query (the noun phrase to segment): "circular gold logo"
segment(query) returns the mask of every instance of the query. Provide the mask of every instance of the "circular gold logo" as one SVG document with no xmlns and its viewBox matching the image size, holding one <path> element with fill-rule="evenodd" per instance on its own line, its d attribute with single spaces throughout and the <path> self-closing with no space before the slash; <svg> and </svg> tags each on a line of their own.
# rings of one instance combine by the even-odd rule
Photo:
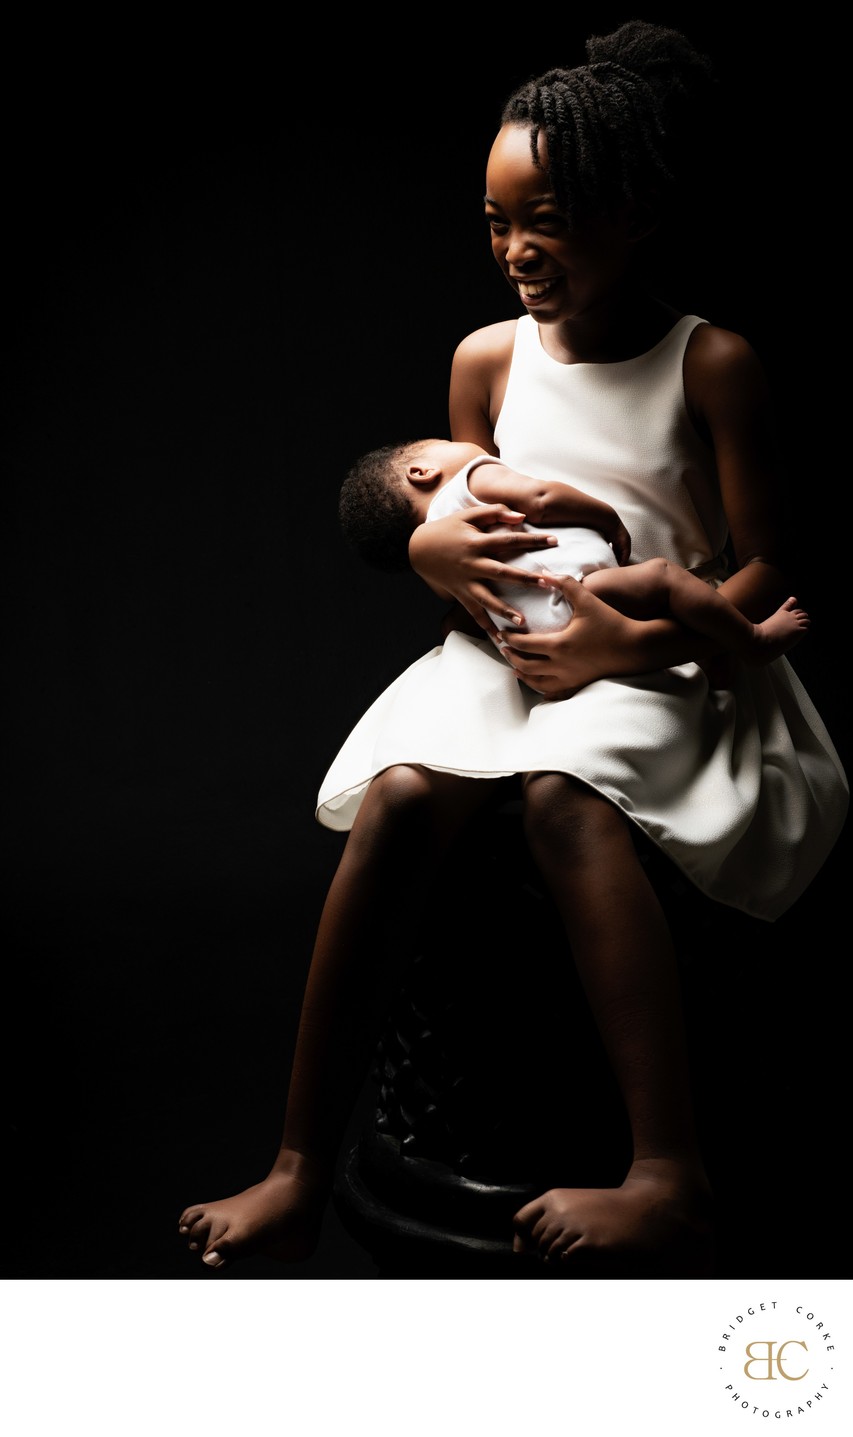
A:
<svg viewBox="0 0 853 1437">
<path fill-rule="evenodd" d="M 748 1304 L 735 1307 L 721 1326 L 717 1348 L 719 1388 L 722 1406 L 735 1415 L 790 1423 L 818 1417 L 824 1427 L 824 1414 L 831 1413 L 833 1393 L 839 1388 L 839 1369 L 831 1315 L 804 1301 L 774 1299 L 772 1294 Z"/>
</svg>

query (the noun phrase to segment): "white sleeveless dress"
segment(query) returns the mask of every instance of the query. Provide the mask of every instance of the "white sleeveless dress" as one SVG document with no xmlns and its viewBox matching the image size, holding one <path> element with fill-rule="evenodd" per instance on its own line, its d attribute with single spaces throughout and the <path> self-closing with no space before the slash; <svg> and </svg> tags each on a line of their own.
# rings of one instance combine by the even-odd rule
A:
<svg viewBox="0 0 853 1437">
<path fill-rule="evenodd" d="M 567 700 L 548 700 L 519 683 L 490 640 L 454 633 L 404 671 L 375 701 L 351 731 L 320 786 L 315 817 L 330 829 L 349 830 L 371 778 L 394 764 L 417 764 L 477 779 L 534 771 L 557 771 L 575 775 L 615 803 L 709 897 L 762 919 L 774 921 L 798 898 L 824 862 L 845 824 L 850 790 L 839 756 L 815 707 L 786 657 L 760 669 L 736 664 L 732 688 L 710 689 L 704 671 L 692 662 L 643 676 L 595 681 Z M 613 364 L 560 364 L 545 353 L 533 318 L 519 318 L 507 391 L 494 436 L 502 458 L 512 468 L 550 480 L 567 480 L 615 507 L 632 537 L 632 563 L 661 555 L 717 583 L 724 577 L 727 528 L 712 457 L 690 424 L 683 395 L 683 359 L 689 335 L 703 319 L 684 315 L 651 351 Z"/>
</svg>

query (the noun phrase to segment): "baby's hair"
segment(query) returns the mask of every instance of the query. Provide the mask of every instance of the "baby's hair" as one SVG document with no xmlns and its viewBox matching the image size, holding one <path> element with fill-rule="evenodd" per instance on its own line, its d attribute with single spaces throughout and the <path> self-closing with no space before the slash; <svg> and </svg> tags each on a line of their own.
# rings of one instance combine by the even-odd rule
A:
<svg viewBox="0 0 853 1437">
<path fill-rule="evenodd" d="M 634 20 L 605 36 L 591 36 L 586 43 L 587 63 L 570 69 L 554 68 L 520 85 L 505 103 L 501 123 L 530 127 L 532 157 L 538 166 L 537 140 L 541 132 L 547 145 L 550 180 L 558 206 L 571 219 L 599 212 L 624 199 L 641 202 L 652 197 L 663 214 L 677 193 L 686 200 L 690 181 L 702 179 L 702 143 L 709 135 L 717 86 L 710 60 L 677 30 Z"/>
<path fill-rule="evenodd" d="M 402 482 L 404 464 L 410 452 L 418 447 L 414 440 L 384 445 L 365 453 L 352 464 L 343 482 L 339 497 L 339 518 L 344 537 L 360 556 L 373 567 L 386 572 L 401 572 L 410 568 L 407 545 L 418 520 L 418 513 Z"/>
</svg>

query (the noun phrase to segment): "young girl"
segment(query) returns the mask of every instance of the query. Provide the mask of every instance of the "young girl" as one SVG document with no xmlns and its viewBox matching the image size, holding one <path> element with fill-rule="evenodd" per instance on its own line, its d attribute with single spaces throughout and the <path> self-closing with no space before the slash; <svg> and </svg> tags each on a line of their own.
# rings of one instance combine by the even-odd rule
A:
<svg viewBox="0 0 853 1437">
<path fill-rule="evenodd" d="M 212 1268 L 259 1249 L 290 1259 L 312 1251 L 345 1124 L 372 1051 L 370 1025 L 359 1023 L 380 976 L 375 935 L 388 895 L 441 856 L 504 774 L 521 775 L 526 840 L 557 909 L 624 1100 L 634 1155 L 620 1187 L 549 1189 L 514 1215 L 514 1248 L 573 1266 L 645 1256 L 651 1270 L 706 1273 L 711 1230 L 709 1187 L 695 1129 L 675 958 L 667 923 L 632 842 L 632 825 L 644 831 L 705 895 L 762 919 L 775 920 L 803 893 L 840 834 L 849 802 L 846 777 L 827 731 L 786 657 L 760 668 L 736 665 L 728 688 L 711 688 L 701 665 L 713 658 L 715 645 L 667 618 L 628 622 L 580 585 L 571 591 L 572 621 L 555 634 L 516 633 L 499 655 L 488 607 L 509 620 L 520 612 L 489 588 L 494 579 L 537 580 L 511 563 L 513 553 L 547 547 L 545 536 L 490 531 L 496 519 L 518 526 L 521 518 L 499 503 L 419 526 L 409 543 L 412 565 L 436 592 L 458 601 L 485 631 L 482 639 L 458 630 L 399 677 L 356 724 L 320 790 L 317 818 L 349 835 L 321 916 L 300 1023 L 280 1153 L 266 1179 L 235 1197 L 185 1208 L 179 1231 Z M 460 343 L 451 370 L 450 410 L 452 438 L 477 445 L 524 473 L 573 481 L 617 511 L 632 537 L 634 560 L 658 557 L 701 573 L 754 623 L 764 619 L 798 588 L 785 574 L 767 384 L 754 350 L 742 337 L 672 308 L 648 289 L 642 253 L 679 198 L 712 84 L 708 63 L 678 32 L 636 21 L 588 42 L 586 65 L 548 71 L 510 96 L 488 159 L 485 206 L 494 255 L 525 313 L 475 332 Z"/>
</svg>

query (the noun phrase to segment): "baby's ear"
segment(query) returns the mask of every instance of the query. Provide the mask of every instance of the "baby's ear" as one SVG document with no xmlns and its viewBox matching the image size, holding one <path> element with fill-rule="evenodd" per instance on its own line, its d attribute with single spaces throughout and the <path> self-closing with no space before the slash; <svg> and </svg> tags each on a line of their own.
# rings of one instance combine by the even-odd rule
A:
<svg viewBox="0 0 853 1437">
<path fill-rule="evenodd" d="M 434 489 L 441 481 L 443 477 L 443 471 L 441 467 L 416 461 L 412 461 L 406 465 L 406 481 L 421 491 L 428 491 Z"/>
</svg>

